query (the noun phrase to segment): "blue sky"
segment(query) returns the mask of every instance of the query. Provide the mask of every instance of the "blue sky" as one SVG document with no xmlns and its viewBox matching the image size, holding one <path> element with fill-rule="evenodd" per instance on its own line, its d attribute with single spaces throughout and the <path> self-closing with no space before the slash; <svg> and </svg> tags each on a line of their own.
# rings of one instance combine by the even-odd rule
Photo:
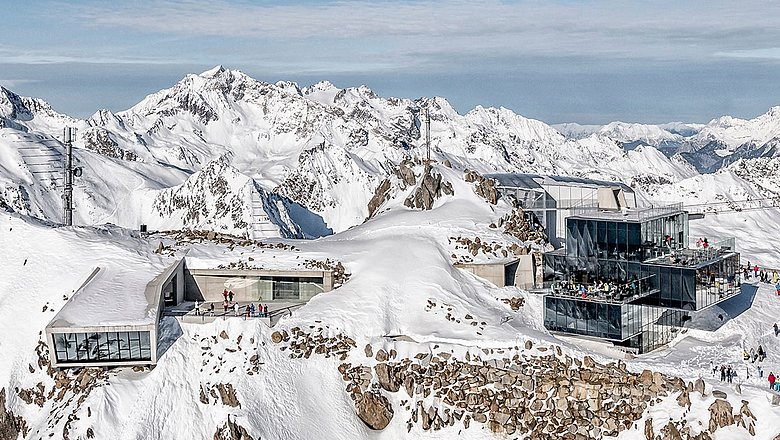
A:
<svg viewBox="0 0 780 440">
<path fill-rule="evenodd" d="M 187 73 L 201 72 L 219 63 L 265 81 L 292 80 L 304 86 L 326 78 L 341 88 L 366 84 L 380 95 L 414 98 L 434 95 L 446 97 L 462 114 L 477 105 L 507 107 L 523 115 L 549 122 L 605 123 L 614 120 L 654 123 L 676 121 L 704 122 L 724 114 L 751 118 L 780 103 L 780 3 L 767 1 L 602 1 L 598 0 L 538 1 L 300 1 L 156 0 L 140 2 L 70 1 L 41 0 L 33 2 L 8 2 L 3 8 L 3 37 L 0 41 L 0 84 L 20 94 L 44 97 L 58 110 L 84 118 L 100 108 L 123 110 L 155 91 L 172 85 Z"/>
</svg>

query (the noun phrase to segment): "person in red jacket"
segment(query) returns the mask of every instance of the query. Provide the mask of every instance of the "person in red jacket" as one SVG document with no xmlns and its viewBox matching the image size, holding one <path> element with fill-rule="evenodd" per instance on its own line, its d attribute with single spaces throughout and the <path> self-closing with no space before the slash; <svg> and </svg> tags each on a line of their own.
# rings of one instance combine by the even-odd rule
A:
<svg viewBox="0 0 780 440">
<path fill-rule="evenodd" d="M 774 386 L 775 381 L 776 379 L 772 372 L 770 372 L 768 377 L 769 385 L 770 383 L 770 388 L 771 390 Z"/>
</svg>

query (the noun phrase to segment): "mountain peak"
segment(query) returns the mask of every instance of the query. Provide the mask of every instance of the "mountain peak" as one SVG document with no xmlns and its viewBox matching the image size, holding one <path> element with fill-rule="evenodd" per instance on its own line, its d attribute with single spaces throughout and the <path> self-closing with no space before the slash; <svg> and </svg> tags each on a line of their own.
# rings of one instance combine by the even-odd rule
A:
<svg viewBox="0 0 780 440">
<path fill-rule="evenodd" d="M 213 78 L 225 72 L 227 70 L 220 64 L 212 68 L 201 73 L 199 76 L 205 78 Z"/>
</svg>

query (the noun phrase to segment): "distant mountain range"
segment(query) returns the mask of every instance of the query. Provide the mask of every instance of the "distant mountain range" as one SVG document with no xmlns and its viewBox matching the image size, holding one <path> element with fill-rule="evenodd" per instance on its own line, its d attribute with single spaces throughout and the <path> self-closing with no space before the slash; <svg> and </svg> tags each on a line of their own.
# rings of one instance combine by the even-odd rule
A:
<svg viewBox="0 0 780 440">
<path fill-rule="evenodd" d="M 129 109 L 116 113 L 102 109 L 84 121 L 56 112 L 42 99 L 21 97 L 0 87 L 0 204 L 19 212 L 58 222 L 63 205 L 60 197 L 62 145 L 59 141 L 64 126 L 77 126 L 76 158 L 85 173 L 76 183 L 77 222 L 90 224 L 111 223 L 133 228 L 144 222 L 154 229 L 202 228 L 256 236 L 314 237 L 343 230 L 365 221 L 375 188 L 405 160 L 425 157 L 424 112 L 431 114 L 431 157 L 458 170 L 525 172 L 585 176 L 624 181 L 651 198 L 671 195 L 669 188 L 687 180 L 726 173 L 744 187 L 743 194 L 776 195 L 775 177 L 780 135 L 780 106 L 750 121 L 724 116 L 704 125 L 679 123 L 651 125 L 614 122 L 600 127 L 565 124 L 553 126 L 515 114 L 506 108 L 476 108 L 461 116 L 444 98 L 381 98 L 365 86 L 341 89 L 326 81 L 302 88 L 291 82 L 265 83 L 239 72 L 218 66 L 198 75 L 188 75 L 170 88 L 153 93 Z"/>
</svg>

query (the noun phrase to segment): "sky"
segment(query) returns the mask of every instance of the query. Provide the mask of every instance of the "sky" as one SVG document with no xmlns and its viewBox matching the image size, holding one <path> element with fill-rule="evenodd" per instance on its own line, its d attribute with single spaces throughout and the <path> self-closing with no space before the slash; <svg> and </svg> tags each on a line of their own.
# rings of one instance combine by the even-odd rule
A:
<svg viewBox="0 0 780 440">
<path fill-rule="evenodd" d="M 750 119 L 780 104 L 780 2 L 749 0 L 640 1 L 624 0 L 341 1 L 157 0 L 126 2 L 41 0 L 26 2 L 0 0 L 3 37 L 0 41 L 0 84 L 21 95 L 43 97 L 58 111 L 85 118 L 102 107 L 121 112 L 157 90 L 170 87 L 187 74 L 201 72 L 219 64 L 267 82 L 291 79 L 303 87 L 325 79 L 342 88 L 365 84 L 382 97 L 442 96 L 462 114 L 478 105 L 506 107 L 522 115 L 552 123 L 604 124 L 613 121 L 656 123 L 676 121 L 703 122 L 725 114 Z"/>
</svg>

